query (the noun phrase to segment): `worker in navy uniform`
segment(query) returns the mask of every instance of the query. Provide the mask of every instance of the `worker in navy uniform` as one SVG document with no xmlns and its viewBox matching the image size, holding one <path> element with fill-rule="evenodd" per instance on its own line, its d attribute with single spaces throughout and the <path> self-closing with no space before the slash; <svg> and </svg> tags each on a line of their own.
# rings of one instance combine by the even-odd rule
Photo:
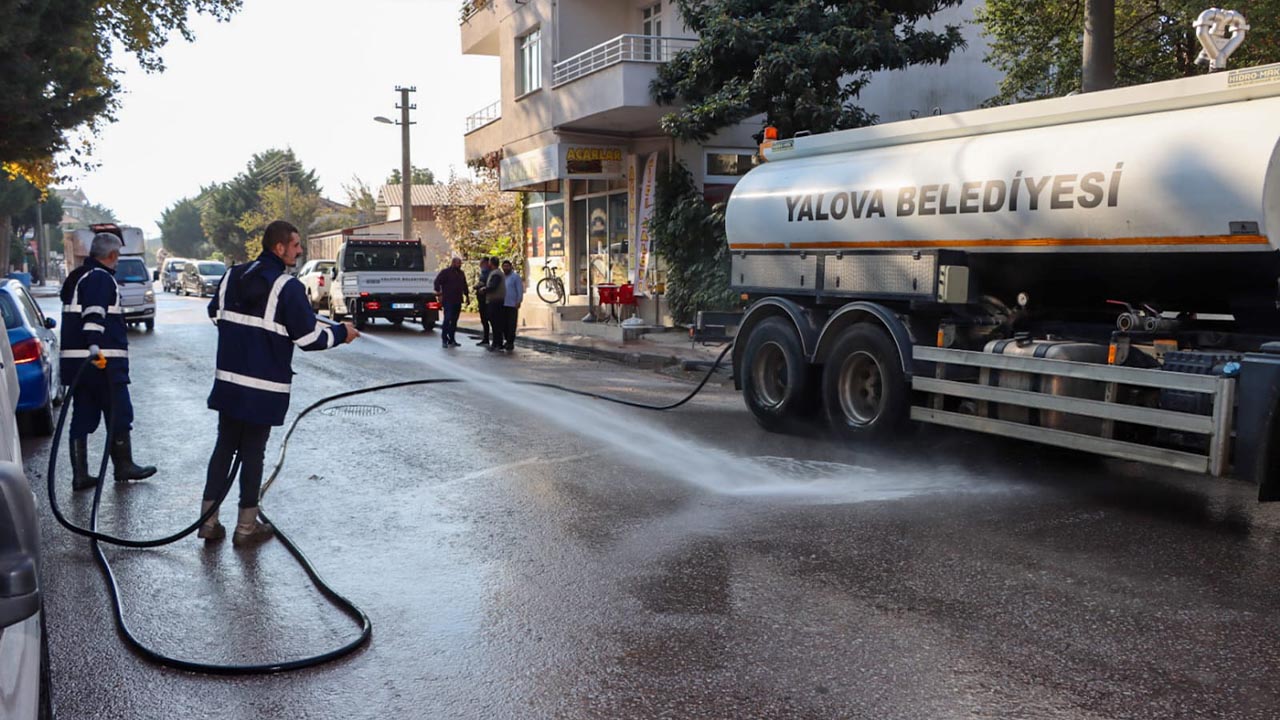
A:
<svg viewBox="0 0 1280 720">
<path fill-rule="evenodd" d="M 97 233 L 92 240 L 89 257 L 66 280 L 60 293 L 63 305 L 60 369 L 62 378 L 69 383 L 85 368 L 74 390 L 69 444 L 73 476 L 73 490 L 93 488 L 96 480 L 88 474 L 87 437 L 96 430 L 102 417 L 107 416 L 112 428 L 112 444 L 109 450 L 116 482 L 144 479 L 156 473 L 156 467 L 135 465 L 132 458 L 131 431 L 134 414 L 129 391 L 128 341 L 118 286 L 114 276 L 123 240 L 113 233 Z"/>
<path fill-rule="evenodd" d="M 239 512 L 232 543 L 240 545 L 271 537 L 273 528 L 258 519 L 258 503 L 264 466 L 265 447 L 272 427 L 282 425 L 288 408 L 292 378 L 291 361 L 295 345 L 305 351 L 326 350 L 354 340 L 360 335 L 350 323 L 333 324 L 317 318 L 301 282 L 287 272 L 302 252 L 298 228 L 281 220 L 267 225 L 262 241 L 262 252 L 254 261 L 228 269 L 207 311 L 219 330 L 215 380 L 207 405 L 219 413 L 217 442 L 209 463 L 201 515 L 207 513 L 227 489 L 234 458 L 241 462 Z M 219 541 L 227 535 L 215 512 L 197 531 L 200 538 Z"/>
</svg>

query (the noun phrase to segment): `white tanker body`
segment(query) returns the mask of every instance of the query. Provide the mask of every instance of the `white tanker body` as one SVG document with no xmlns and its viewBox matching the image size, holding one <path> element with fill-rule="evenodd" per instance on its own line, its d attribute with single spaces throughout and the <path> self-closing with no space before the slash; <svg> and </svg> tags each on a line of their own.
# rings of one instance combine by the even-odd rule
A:
<svg viewBox="0 0 1280 720">
<path fill-rule="evenodd" d="M 735 377 L 757 419 L 772 429 L 821 406 L 835 429 L 853 437 L 883 437 L 908 417 L 1221 475 L 1227 472 L 1238 362 L 1280 331 L 1280 64 L 1124 89 L 777 141 L 735 188 L 726 209 L 733 284 L 752 304 L 742 320 L 734 353 Z M 1190 393 L 1199 400 L 1177 408 L 1169 393 Z M 1249 473 L 1270 461 L 1257 457 L 1242 459 Z M 1204 373 L 1191 382 L 1173 369 Z"/>
</svg>

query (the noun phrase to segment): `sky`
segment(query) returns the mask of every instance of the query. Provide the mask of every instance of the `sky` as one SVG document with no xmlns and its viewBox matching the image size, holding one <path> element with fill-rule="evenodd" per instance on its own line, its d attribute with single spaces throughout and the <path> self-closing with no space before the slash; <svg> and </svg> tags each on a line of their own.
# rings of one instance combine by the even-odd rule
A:
<svg viewBox="0 0 1280 720">
<path fill-rule="evenodd" d="M 302 163 L 319 174 L 324 196 L 341 202 L 346 198 L 342 188 L 355 174 L 376 188 L 401 161 L 400 128 L 372 121 L 376 115 L 398 118 L 396 85 L 415 86 L 411 154 L 414 166 L 431 168 L 439 179 L 447 178 L 451 167 L 464 174 L 463 133 L 465 117 L 499 99 L 498 58 L 461 55 L 457 0 L 246 0 L 243 9 L 226 24 L 201 17 L 194 22 L 195 43 L 173 38 L 162 53 L 167 69 L 161 74 L 145 74 L 123 52 L 116 57 L 128 69 L 121 79 L 125 91 L 117 122 L 104 129 L 92 158 L 100 165 L 90 173 L 75 172 L 60 187 L 81 187 L 90 201 L 113 209 L 121 223 L 142 227 L 149 238 L 160 235 L 156 223 L 167 206 L 199 192 L 201 186 L 229 179 L 244 169 L 252 154 L 273 147 L 291 147 Z"/>
</svg>

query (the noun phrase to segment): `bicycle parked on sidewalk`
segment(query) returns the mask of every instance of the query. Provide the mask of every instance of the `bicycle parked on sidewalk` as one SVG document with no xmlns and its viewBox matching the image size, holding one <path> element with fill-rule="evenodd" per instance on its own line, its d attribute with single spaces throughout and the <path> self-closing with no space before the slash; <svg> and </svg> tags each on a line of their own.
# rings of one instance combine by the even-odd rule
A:
<svg viewBox="0 0 1280 720">
<path fill-rule="evenodd" d="M 549 304 L 556 304 L 563 303 L 566 297 L 565 287 L 563 281 L 557 274 L 557 268 L 548 262 L 544 267 L 544 277 L 537 283 L 536 292 L 543 301 Z"/>
</svg>

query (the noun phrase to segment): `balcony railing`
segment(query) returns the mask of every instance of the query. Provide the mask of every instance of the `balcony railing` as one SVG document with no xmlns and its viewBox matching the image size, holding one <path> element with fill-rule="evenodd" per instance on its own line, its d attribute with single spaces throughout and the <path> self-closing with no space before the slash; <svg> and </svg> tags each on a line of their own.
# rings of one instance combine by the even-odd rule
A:
<svg viewBox="0 0 1280 720">
<path fill-rule="evenodd" d="M 469 134 L 479 129 L 500 119 L 501 117 L 501 101 L 499 100 L 472 114 L 466 118 L 466 127 L 465 134 Z"/>
<path fill-rule="evenodd" d="M 492 0 L 463 0 L 460 17 L 460 21 L 463 23 L 467 22 L 471 17 L 480 11 L 488 7 L 492 4 Z"/>
<path fill-rule="evenodd" d="M 552 86 L 559 86 L 614 65 L 625 62 L 662 63 L 669 61 L 679 51 L 693 47 L 697 44 L 697 39 L 626 34 L 614 38 L 556 64 L 553 71 Z"/>
</svg>

